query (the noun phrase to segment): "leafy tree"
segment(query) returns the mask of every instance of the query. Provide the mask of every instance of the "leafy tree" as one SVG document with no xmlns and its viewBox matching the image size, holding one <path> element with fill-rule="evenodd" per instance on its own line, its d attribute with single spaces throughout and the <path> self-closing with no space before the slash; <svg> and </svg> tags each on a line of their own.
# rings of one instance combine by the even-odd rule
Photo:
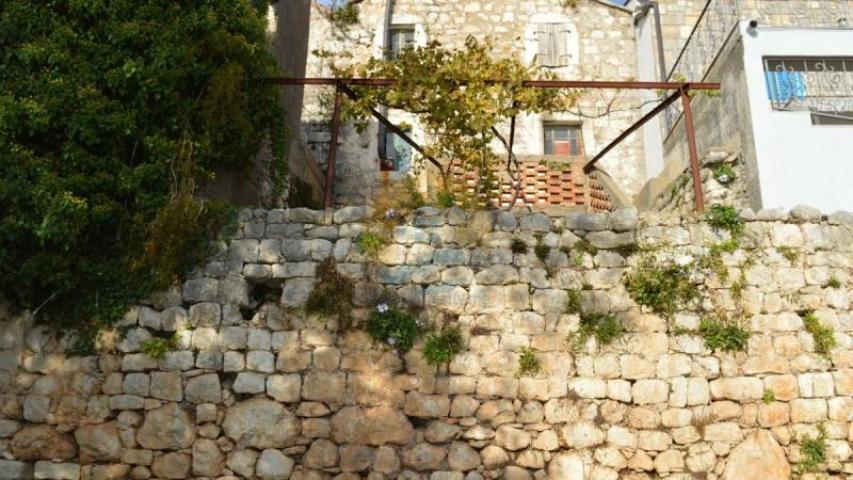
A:
<svg viewBox="0 0 853 480">
<path fill-rule="evenodd" d="M 277 88 L 260 81 L 277 70 L 266 36 L 264 18 L 249 0 L 6 0 L 0 3 L 0 248 L 0 294 L 20 307 L 35 309 L 39 317 L 79 328 L 106 324 L 121 315 L 128 302 L 178 280 L 181 273 L 206 252 L 200 243 L 222 224 L 222 208 L 195 195 L 213 178 L 217 168 L 244 166 L 266 146 L 271 153 L 274 190 L 280 191 L 284 173 L 283 115 Z"/>
<path fill-rule="evenodd" d="M 503 163 L 492 147 L 496 141 L 508 145 L 506 128 L 511 118 L 522 113 L 566 111 L 574 104 L 579 92 L 523 87 L 523 81 L 550 78 L 547 73 L 523 64 L 513 57 L 501 58 L 494 53 L 491 44 L 468 37 L 463 48 L 451 49 L 434 42 L 423 48 L 408 48 L 391 59 L 373 58 L 361 64 L 333 67 L 337 77 L 389 78 L 397 81 L 390 87 L 352 87 L 359 98 L 346 104 L 345 117 L 362 125 L 371 117 L 370 108 L 379 104 L 414 113 L 427 134 L 426 154 L 439 162 L 445 179 L 453 173 L 474 172 L 479 178 L 476 194 L 480 203 L 487 201 L 496 185 L 495 172 Z M 517 166 L 514 155 L 510 154 L 508 164 L 511 174 Z"/>
</svg>

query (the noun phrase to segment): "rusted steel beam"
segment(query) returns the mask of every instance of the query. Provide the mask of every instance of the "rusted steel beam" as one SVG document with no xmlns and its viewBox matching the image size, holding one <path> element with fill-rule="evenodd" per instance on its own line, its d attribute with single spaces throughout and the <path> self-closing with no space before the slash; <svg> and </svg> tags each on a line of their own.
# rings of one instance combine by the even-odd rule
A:
<svg viewBox="0 0 853 480">
<path fill-rule="evenodd" d="M 686 87 L 679 92 L 681 97 L 684 115 L 685 127 L 689 152 L 691 172 L 693 182 L 694 194 L 694 204 L 696 212 L 703 212 L 705 208 L 704 205 L 704 196 L 695 134 L 691 101 L 689 94 L 689 89 Z"/>
<path fill-rule="evenodd" d="M 324 208 L 330 208 L 332 205 L 332 197 L 335 174 L 336 164 L 337 146 L 340 129 L 340 121 L 342 105 L 342 96 L 341 87 L 336 88 L 334 108 L 333 112 L 331 130 L 331 141 L 329 149 L 326 170 L 326 176 L 324 190 Z"/>
<path fill-rule="evenodd" d="M 689 84 L 690 90 L 705 91 L 719 90 L 721 87 L 720 83 L 712 82 L 691 83 L 679 82 L 646 82 L 624 81 L 576 81 L 554 80 L 531 80 L 522 82 L 522 87 L 537 88 L 578 88 L 601 89 L 658 90 L 678 90 Z M 266 80 L 270 83 L 284 85 L 336 85 L 341 84 L 349 86 L 391 86 L 397 83 L 395 79 L 378 79 L 356 78 L 346 79 L 324 78 L 293 78 L 273 77 Z M 493 83 L 502 83 L 498 79 Z"/>
<path fill-rule="evenodd" d="M 426 153 L 421 146 L 414 141 L 408 134 L 394 124 L 377 110 L 371 106 L 370 110 L 373 116 L 404 141 L 440 170 L 443 175 L 443 169 L 440 163 L 434 158 Z M 341 85 L 342 91 L 351 99 L 356 100 L 359 98 L 356 92 L 353 91 L 345 85 Z"/>
<path fill-rule="evenodd" d="M 597 155 L 584 165 L 583 169 L 586 174 L 592 171 L 596 163 L 626 138 L 664 110 L 681 96 L 681 89 L 672 94 L 645 115 L 639 120 L 628 128 L 602 150 Z"/>
</svg>

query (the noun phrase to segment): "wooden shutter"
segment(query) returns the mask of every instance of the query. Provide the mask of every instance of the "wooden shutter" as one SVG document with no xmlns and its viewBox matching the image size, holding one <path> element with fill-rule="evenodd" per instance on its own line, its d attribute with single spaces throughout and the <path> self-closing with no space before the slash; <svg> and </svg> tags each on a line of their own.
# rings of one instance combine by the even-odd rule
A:
<svg viewBox="0 0 853 480">
<path fill-rule="evenodd" d="M 571 64 L 571 56 L 569 52 L 569 44 L 571 37 L 570 24 L 554 24 L 555 30 L 554 36 L 556 45 L 555 52 L 555 66 L 567 66 Z"/>
<path fill-rule="evenodd" d="M 538 50 L 539 66 L 557 66 L 559 62 L 558 28 L 558 24 L 543 23 L 538 25 L 538 42 L 539 48 Z"/>
</svg>

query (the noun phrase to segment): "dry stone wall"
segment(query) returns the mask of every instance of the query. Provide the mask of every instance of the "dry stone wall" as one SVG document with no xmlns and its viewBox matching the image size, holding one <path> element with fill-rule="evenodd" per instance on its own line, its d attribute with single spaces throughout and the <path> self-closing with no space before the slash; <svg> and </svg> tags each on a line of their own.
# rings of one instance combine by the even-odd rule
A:
<svg viewBox="0 0 853 480">
<path fill-rule="evenodd" d="M 728 235 L 694 219 L 638 215 L 632 210 L 549 218 L 542 214 L 423 209 L 392 230 L 392 241 L 373 262 L 355 244 L 371 211 L 358 207 L 326 212 L 300 209 L 244 211 L 237 235 L 194 278 L 131 309 L 116 330 L 102 335 L 99 355 L 69 358 L 63 352 L 69 341 L 55 339 L 25 316 L 0 315 L 0 479 L 386 479 L 653 479 L 706 479 L 789 478 L 804 457 L 800 447 L 809 439 L 822 439 L 826 460 L 819 466 L 829 479 L 853 477 L 853 350 L 850 299 L 853 264 L 853 214 L 822 215 L 812 210 L 744 212 L 743 248 L 722 256 L 723 265 L 735 272 L 749 250 L 755 259 L 744 272 L 740 308 L 732 298 L 733 284 L 694 269 L 690 278 L 704 293 L 668 320 L 634 303 L 622 279 L 652 247 L 684 266 Z M 432 368 L 423 359 L 421 343 L 405 355 L 373 342 L 361 328 L 345 328 L 333 319 L 306 315 L 301 307 L 314 287 L 318 263 L 330 257 L 355 286 L 351 316 L 358 324 L 375 311 L 377 299 L 389 292 L 423 309 L 422 322 L 445 320 L 461 327 L 466 348 L 447 365 Z M 742 308 L 742 322 L 751 333 L 746 352 L 714 353 L 694 331 L 704 308 L 732 314 Z M 565 339 L 579 329 L 580 317 L 566 311 L 570 291 L 580 291 L 583 309 L 617 315 L 626 332 L 606 346 L 592 339 L 573 351 Z M 811 309 L 834 332 L 838 345 L 826 356 L 818 354 L 798 312 Z M 512 238 L 552 247 L 541 262 L 536 253 L 512 253 Z M 542 368 L 532 376 L 517 376 L 520 355 L 529 347 Z M 160 358 L 149 348 L 156 336 L 170 348 Z M 795 259 L 775 247 L 783 245 L 799 252 Z"/>
</svg>

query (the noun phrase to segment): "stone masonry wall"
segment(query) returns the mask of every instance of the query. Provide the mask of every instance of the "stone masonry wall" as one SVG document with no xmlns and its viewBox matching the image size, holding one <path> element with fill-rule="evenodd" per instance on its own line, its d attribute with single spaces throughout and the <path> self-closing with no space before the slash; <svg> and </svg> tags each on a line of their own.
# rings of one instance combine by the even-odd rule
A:
<svg viewBox="0 0 853 480">
<path fill-rule="evenodd" d="M 0 479 L 387 479 L 710 479 L 785 479 L 801 458 L 801 443 L 825 431 L 827 479 L 853 477 L 853 315 L 850 302 L 853 267 L 853 214 L 822 215 L 812 210 L 740 212 L 746 223 L 743 243 L 756 257 L 743 278 L 743 321 L 752 334 L 746 353 L 712 353 L 694 333 L 702 306 L 735 313 L 731 284 L 696 270 L 690 278 L 707 291 L 699 303 L 678 311 L 670 322 L 633 303 L 621 281 L 639 259 L 628 246 L 659 247 L 682 265 L 727 236 L 694 219 L 654 216 L 640 217 L 632 210 L 549 218 L 542 214 L 424 209 L 393 230 L 393 242 L 372 262 L 353 243 L 370 211 L 360 206 L 329 212 L 300 209 L 243 211 L 239 231 L 216 258 L 184 283 L 130 310 L 116 331 L 103 334 L 100 355 L 68 357 L 63 352 L 68 343 L 54 338 L 26 317 L 0 311 Z M 420 345 L 404 356 L 376 344 L 359 328 L 343 329 L 332 319 L 306 316 L 301 306 L 314 285 L 318 262 L 331 257 L 355 285 L 353 319 L 365 320 L 385 292 L 423 307 L 423 321 L 447 320 L 461 327 L 467 348 L 446 367 L 430 367 L 423 361 Z M 566 346 L 566 337 L 579 328 L 579 316 L 565 312 L 571 289 L 581 290 L 583 308 L 616 314 L 627 332 L 610 346 L 590 340 L 576 354 Z M 817 354 L 797 312 L 809 309 L 834 330 L 838 345 L 828 358 Z M 542 365 L 541 374 L 517 377 L 519 353 L 528 346 Z M 545 266 L 534 253 L 512 253 L 513 238 L 552 247 Z M 151 337 L 169 338 L 175 335 L 173 348 L 158 360 L 141 351 Z M 741 249 L 721 258 L 734 271 L 747 254 Z M 797 259 L 788 259 L 776 246 L 797 250 Z"/>
</svg>

